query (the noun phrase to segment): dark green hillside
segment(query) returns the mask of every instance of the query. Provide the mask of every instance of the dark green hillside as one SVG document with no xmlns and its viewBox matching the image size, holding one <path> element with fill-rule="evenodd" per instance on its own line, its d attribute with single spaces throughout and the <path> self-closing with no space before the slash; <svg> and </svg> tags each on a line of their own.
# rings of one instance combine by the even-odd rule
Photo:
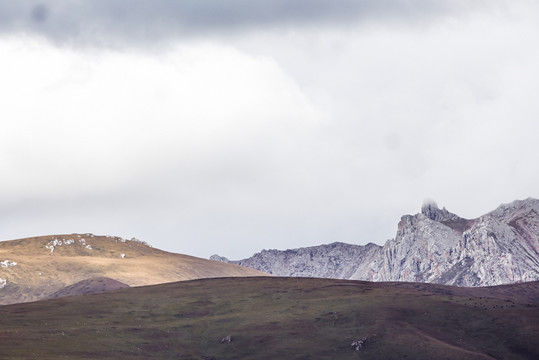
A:
<svg viewBox="0 0 539 360">
<path fill-rule="evenodd" d="M 93 359 L 138 359 L 149 358 L 172 359 L 539 359 L 539 312 L 536 301 L 539 291 L 538 282 L 495 288 L 481 288 L 476 290 L 425 284 L 389 284 L 339 280 L 260 277 L 256 278 L 229 278 L 198 280 L 126 289 L 103 294 L 72 297 L 0 307 L 0 359 Z M 357 352 L 350 343 L 365 339 Z M 230 343 L 220 341 L 230 335 Z"/>
</svg>

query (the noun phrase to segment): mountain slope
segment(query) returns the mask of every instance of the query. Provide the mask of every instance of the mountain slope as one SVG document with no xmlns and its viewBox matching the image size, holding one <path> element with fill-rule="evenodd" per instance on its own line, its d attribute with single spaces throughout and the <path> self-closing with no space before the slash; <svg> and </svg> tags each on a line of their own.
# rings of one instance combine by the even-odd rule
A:
<svg viewBox="0 0 539 360">
<path fill-rule="evenodd" d="M 465 286 L 487 286 L 526 281 L 539 280 L 539 200 L 531 198 L 502 205 L 497 209 L 476 219 L 465 219 L 444 209 L 439 209 L 434 202 L 425 204 L 420 214 L 403 216 L 399 222 L 396 237 L 387 241 L 383 247 L 372 244 L 363 246 L 338 243 L 285 251 L 265 250 L 248 259 L 233 261 L 215 255 L 211 259 L 239 264 L 283 276 L 299 276 L 322 277 L 378 281 L 413 281 Z"/>
<path fill-rule="evenodd" d="M 463 219 L 453 214 L 448 217 L 441 214 L 446 209 L 440 210 L 435 206 L 424 207 L 421 214 L 404 216 L 401 220 L 395 240 L 386 242 L 382 251 L 383 257 L 371 265 L 376 270 L 371 278 L 376 281 L 421 281 L 466 286 L 484 286 L 535 280 L 539 280 L 539 201 L 532 198 L 502 205 L 497 209 L 476 219 L 470 220 Z"/>
<path fill-rule="evenodd" d="M 71 297 L 0 307 L 0 359 L 59 359 L 342 359 L 538 359 L 539 351 L 536 345 L 539 334 L 539 282 L 487 288 L 461 288 L 430 284 L 406 283 L 379 283 L 326 279 L 260 277 L 256 278 L 228 278 L 197 280 L 118 290 L 102 294 Z"/>
<path fill-rule="evenodd" d="M 364 246 L 347 244 L 338 242 L 330 244 L 282 251 L 276 250 L 264 250 L 252 257 L 247 259 L 236 261 L 229 261 L 228 259 L 214 255 L 210 259 L 215 261 L 228 262 L 256 269 L 279 276 L 322 277 L 341 279 L 348 279 L 352 277 L 354 273 L 365 271 L 371 259 L 380 253 L 381 247 L 374 244 L 369 244 Z"/>
<path fill-rule="evenodd" d="M 83 280 L 98 277 L 107 277 L 130 286 L 138 286 L 201 278 L 239 276 L 255 276 L 263 274 L 255 270 L 230 264 L 225 264 L 189 256 L 171 253 L 156 249 L 136 240 L 126 240 L 118 237 L 100 236 L 89 234 L 61 235 L 45 236 L 0 242 L 0 304 L 39 300 L 50 296 L 61 289 Z"/>
</svg>

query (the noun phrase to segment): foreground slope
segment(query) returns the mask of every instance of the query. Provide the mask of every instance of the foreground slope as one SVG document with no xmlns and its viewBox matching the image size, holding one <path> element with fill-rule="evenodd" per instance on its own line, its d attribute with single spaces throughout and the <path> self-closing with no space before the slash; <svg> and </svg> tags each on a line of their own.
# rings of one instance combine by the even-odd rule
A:
<svg viewBox="0 0 539 360">
<path fill-rule="evenodd" d="M 246 266 L 280 276 L 305 276 L 377 281 L 411 281 L 463 286 L 485 286 L 539 280 L 539 200 L 529 198 L 502 205 L 495 210 L 475 219 L 465 219 L 438 207 L 433 203 L 426 203 L 418 214 L 402 216 L 395 238 L 387 241 L 383 247 L 372 243 L 364 246 L 339 243 L 287 250 L 264 250 L 244 260 L 230 261 L 223 257 L 213 255 L 212 259 Z"/>
<path fill-rule="evenodd" d="M 539 282 L 488 288 L 463 288 L 417 283 L 374 283 L 355 281 L 323 279 L 262 277 L 208 279 L 124 289 L 97 295 L 76 296 L 30 303 L 0 306 L 0 358 L 19 359 L 37 358 L 44 359 L 138 359 L 155 358 L 178 359 L 500 359 L 538 359 L 539 355 L 536 341 L 539 335 Z"/>
<path fill-rule="evenodd" d="M 263 274 L 255 270 L 229 264 L 225 264 L 189 256 L 162 251 L 137 240 L 126 240 L 118 237 L 100 236 L 89 234 L 61 235 L 45 236 L 0 242 L 0 304 L 5 304 L 38 300 L 65 293 L 70 294 L 76 293 L 77 287 L 63 291 L 61 290 L 81 281 L 101 277 L 109 278 L 129 286 L 138 286 L 210 277 L 255 276 Z M 84 292 L 84 288 L 94 286 L 87 284 L 78 288 Z"/>
</svg>

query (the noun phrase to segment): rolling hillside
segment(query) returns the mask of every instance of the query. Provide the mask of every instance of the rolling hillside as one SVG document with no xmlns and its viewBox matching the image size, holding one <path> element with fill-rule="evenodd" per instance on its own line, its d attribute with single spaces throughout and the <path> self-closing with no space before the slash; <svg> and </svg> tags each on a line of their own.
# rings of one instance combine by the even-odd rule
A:
<svg viewBox="0 0 539 360">
<path fill-rule="evenodd" d="M 79 282 L 98 277 L 106 277 L 130 286 L 138 286 L 202 278 L 264 275 L 261 272 L 236 265 L 220 263 L 194 257 L 162 251 L 136 240 L 126 240 L 118 237 L 100 236 L 89 234 L 61 235 L 45 236 L 0 242 L 0 304 L 32 301 L 47 298 L 64 288 Z"/>
<path fill-rule="evenodd" d="M 124 289 L 95 295 L 75 296 L 23 304 L 0 306 L 0 358 L 5 359 L 150 359 L 446 359 L 539 359 L 537 340 L 539 336 L 539 282 L 480 288 L 465 288 L 419 283 L 373 283 L 360 281 L 302 278 L 257 277 L 206 279 Z"/>
<path fill-rule="evenodd" d="M 58 298 L 68 296 L 84 295 L 91 294 L 102 293 L 110 291 L 129 287 L 129 286 L 116 280 L 105 277 L 97 277 L 83 280 L 76 283 L 68 286 L 57 291 L 49 296 L 48 298 Z"/>
</svg>

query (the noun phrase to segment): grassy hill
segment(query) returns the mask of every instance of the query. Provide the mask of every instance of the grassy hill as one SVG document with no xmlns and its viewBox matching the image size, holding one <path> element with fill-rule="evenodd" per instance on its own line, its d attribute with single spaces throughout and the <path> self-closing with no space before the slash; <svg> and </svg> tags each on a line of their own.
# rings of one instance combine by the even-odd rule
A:
<svg viewBox="0 0 539 360">
<path fill-rule="evenodd" d="M 0 304 L 32 301 L 46 298 L 66 287 L 85 280 L 98 277 L 106 277 L 131 286 L 138 286 L 212 277 L 255 276 L 264 274 L 255 270 L 207 260 L 185 255 L 171 253 L 153 248 L 139 241 L 129 240 L 107 236 L 97 236 L 90 234 L 73 234 L 44 236 L 0 242 Z"/>
<path fill-rule="evenodd" d="M 537 343 L 539 336 L 539 282 L 487 288 L 457 288 L 439 285 L 406 283 L 373 283 L 357 281 L 303 278 L 249 277 L 198 280 L 118 290 L 101 294 L 68 297 L 31 303 L 0 306 L 0 359 L 59 359 L 224 359 L 539 359 Z"/>
<path fill-rule="evenodd" d="M 68 286 L 57 291 L 49 296 L 48 298 L 58 298 L 67 296 L 71 296 L 91 294 L 101 293 L 119 289 L 129 287 L 129 286 L 116 280 L 105 277 L 97 277 L 83 280 L 76 283 Z"/>
</svg>

